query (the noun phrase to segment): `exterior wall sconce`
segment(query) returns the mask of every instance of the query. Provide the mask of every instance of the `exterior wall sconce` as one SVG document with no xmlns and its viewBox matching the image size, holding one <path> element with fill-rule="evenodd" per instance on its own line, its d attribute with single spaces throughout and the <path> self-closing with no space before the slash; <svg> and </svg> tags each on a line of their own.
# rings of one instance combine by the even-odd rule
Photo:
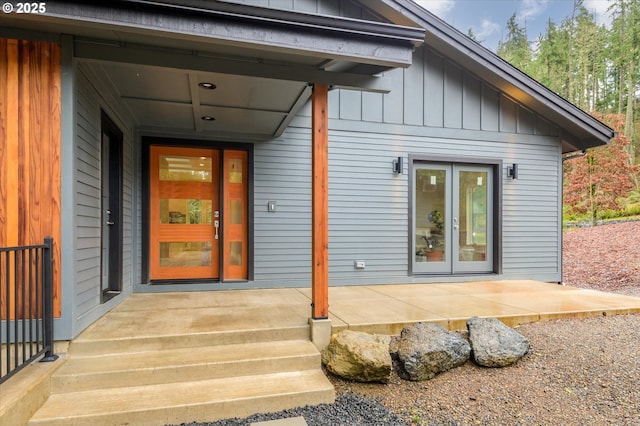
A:
<svg viewBox="0 0 640 426">
<path fill-rule="evenodd" d="M 393 174 L 398 175 L 403 173 L 403 159 L 402 157 L 398 157 L 398 158 L 393 160 L 392 164 L 393 168 Z"/>
<path fill-rule="evenodd" d="M 513 165 L 509 166 L 507 166 L 507 177 L 508 177 L 515 180 L 516 179 L 518 178 L 518 164 L 514 163 Z"/>
</svg>

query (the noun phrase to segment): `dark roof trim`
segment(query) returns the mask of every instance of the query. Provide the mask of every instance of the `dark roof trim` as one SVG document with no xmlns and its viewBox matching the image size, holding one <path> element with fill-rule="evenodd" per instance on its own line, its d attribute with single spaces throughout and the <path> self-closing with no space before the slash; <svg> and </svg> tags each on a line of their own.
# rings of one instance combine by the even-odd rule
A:
<svg viewBox="0 0 640 426">
<path fill-rule="evenodd" d="M 425 43 L 434 47 L 451 57 L 474 62 L 513 86 L 518 90 L 522 91 L 524 96 L 514 96 L 518 98 L 527 98 L 528 105 L 535 106 L 546 117 L 578 138 L 577 149 L 584 149 L 608 143 L 616 135 L 612 129 L 568 101 L 553 92 L 526 74 L 511 65 L 484 47 L 470 39 L 456 29 L 416 4 L 409 0 L 381 0 L 383 4 L 391 8 L 396 12 L 424 27 L 427 31 Z M 482 78 L 487 76 L 479 73 Z M 565 121 L 559 124 L 559 120 Z"/>
<path fill-rule="evenodd" d="M 227 48 L 251 49 L 277 55 L 291 55 L 293 63 L 297 57 L 307 60 L 314 58 L 320 61 L 329 60 L 372 65 L 370 74 L 377 74 L 391 68 L 411 66 L 414 46 L 424 44 L 425 28 L 323 15 L 318 15 L 208 0 L 120 0 L 87 2 L 78 0 L 60 0 L 47 5 L 47 11 L 43 14 L 23 14 L 12 17 L 8 25 L 37 30 L 43 24 L 54 31 L 77 35 L 86 35 L 93 27 L 105 38 L 134 43 L 136 34 L 155 37 L 161 40 L 182 40 Z M 0 13 L 0 23 L 10 18 Z"/>
<path fill-rule="evenodd" d="M 176 1 L 160 0 L 155 1 L 145 0 L 119 0 L 125 3 L 166 8 L 183 13 L 188 12 L 213 15 L 230 19 L 281 25 L 324 31 L 338 32 L 365 37 L 373 37 L 410 43 L 416 46 L 423 44 L 425 32 L 423 28 L 368 21 L 336 16 L 311 14 L 232 3 L 226 3 L 214 1 L 205 2 L 189 0 Z"/>
</svg>

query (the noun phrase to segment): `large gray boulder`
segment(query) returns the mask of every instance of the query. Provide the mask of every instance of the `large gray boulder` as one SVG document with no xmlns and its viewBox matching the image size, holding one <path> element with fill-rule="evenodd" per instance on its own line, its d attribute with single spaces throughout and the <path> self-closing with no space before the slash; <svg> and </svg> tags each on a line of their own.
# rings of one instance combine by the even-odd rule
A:
<svg viewBox="0 0 640 426">
<path fill-rule="evenodd" d="M 515 363 L 527 353 L 529 349 L 529 343 L 527 339 L 519 333 L 505 325 L 500 321 L 494 318 L 486 318 L 472 317 L 467 322 L 472 351 L 475 362 L 482 366 L 489 367 L 504 367 Z"/>
<path fill-rule="evenodd" d="M 471 349 L 468 342 L 458 333 L 448 331 L 440 326 L 431 323 L 419 322 L 402 330 L 397 346 L 398 372 L 402 378 L 413 381 L 421 381 L 433 378 L 436 374 L 446 371 L 463 364 L 469 359 Z"/>
<path fill-rule="evenodd" d="M 331 373 L 352 380 L 363 382 L 376 382 L 389 383 L 393 363 L 389 351 L 390 337 L 349 330 L 345 330 L 331 336 L 330 343 L 322 352 L 322 362 Z"/>
</svg>

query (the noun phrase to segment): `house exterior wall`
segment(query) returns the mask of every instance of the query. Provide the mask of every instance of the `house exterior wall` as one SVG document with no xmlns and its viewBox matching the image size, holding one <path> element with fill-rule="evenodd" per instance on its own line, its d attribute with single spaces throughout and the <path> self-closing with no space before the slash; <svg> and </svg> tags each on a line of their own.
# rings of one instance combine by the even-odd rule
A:
<svg viewBox="0 0 640 426">
<path fill-rule="evenodd" d="M 137 257 L 133 250 L 134 244 L 134 165 L 133 134 L 130 120 L 116 99 L 112 98 L 108 90 L 101 90 L 98 79 L 93 76 L 87 67 L 77 66 L 75 70 L 75 84 L 74 88 L 75 106 L 74 123 L 75 127 L 74 150 L 75 179 L 74 188 L 74 231 L 75 235 L 74 262 L 74 319 L 81 330 L 111 308 L 109 303 L 101 304 L 101 226 L 103 219 L 101 215 L 101 111 L 105 111 L 123 133 L 123 238 L 122 295 L 131 293 L 136 268 L 135 261 Z"/>
<path fill-rule="evenodd" d="M 486 275 L 446 276 L 408 275 L 411 234 L 409 228 L 409 166 L 398 177 L 393 174 L 391 164 L 396 157 L 451 158 L 466 162 L 496 159 L 519 165 L 519 180 L 507 179 L 505 166 L 496 178 L 502 181 L 500 198 L 502 259 L 496 279 L 524 278 L 551 281 L 561 281 L 561 148 L 558 129 L 496 89 L 481 82 L 468 72 L 429 49 L 416 51 L 413 64 L 408 70 L 393 70 L 384 76 L 392 81 L 393 92 L 385 94 L 335 90 L 330 93 L 329 119 L 329 278 L 332 285 L 472 280 L 486 279 Z M 255 146 L 255 281 L 261 285 L 309 285 L 311 260 L 310 177 L 310 108 L 306 108 L 278 140 Z M 278 202 L 278 213 L 268 213 L 264 207 L 270 199 Z M 365 270 L 354 269 L 354 260 L 365 260 Z"/>
<path fill-rule="evenodd" d="M 410 170 L 409 157 L 429 159 L 446 157 L 465 162 L 495 160 L 519 164 L 519 180 L 507 179 L 504 167 L 496 177 L 500 181 L 501 235 L 502 260 L 494 279 L 531 279 L 561 281 L 561 146 L 557 128 L 499 91 L 429 48 L 415 50 L 413 66 L 388 72 L 384 75 L 393 90 L 386 94 L 339 90 L 329 92 L 329 279 L 331 285 L 377 284 L 487 279 L 488 275 L 442 276 L 410 275 Z M 73 184 L 64 205 L 71 206 L 73 221 L 67 238 L 73 238 L 72 260 L 64 275 L 70 282 L 64 284 L 66 326 L 57 329 L 56 339 L 72 338 L 109 310 L 127 294 L 142 287 L 141 213 L 140 136 L 125 108 L 92 68 L 70 59 L 64 72 L 74 75 L 70 83 L 72 114 L 62 118 L 71 124 L 72 153 L 64 158 L 64 165 L 72 165 Z M 211 289 L 294 286 L 309 287 L 311 279 L 311 109 L 309 104 L 278 139 L 255 144 L 253 163 L 253 281 L 204 285 L 197 289 Z M 121 296 L 102 304 L 100 254 L 101 241 L 100 122 L 103 109 L 124 133 L 123 162 L 123 291 Z M 399 156 L 405 159 L 404 174 L 394 175 L 390 163 Z M 291 4 L 337 5 L 341 14 L 346 7 L 344 2 L 295 2 Z M 364 271 L 353 268 L 355 259 L 367 262 Z M 277 212 L 267 212 L 268 201 L 277 201 Z M 202 136 L 174 134 L 188 139 Z"/>
</svg>

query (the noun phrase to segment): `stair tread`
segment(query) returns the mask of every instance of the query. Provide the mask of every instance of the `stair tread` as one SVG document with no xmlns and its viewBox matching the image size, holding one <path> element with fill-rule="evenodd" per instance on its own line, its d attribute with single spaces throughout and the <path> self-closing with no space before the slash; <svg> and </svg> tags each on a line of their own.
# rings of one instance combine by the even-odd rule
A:
<svg viewBox="0 0 640 426">
<path fill-rule="evenodd" d="M 221 324 L 215 324 L 207 323 L 197 328 L 193 323 L 186 324 L 178 323 L 169 323 L 161 319 L 156 326 L 140 324 L 141 319 L 138 315 L 133 323 L 137 324 L 135 333 L 122 326 L 122 322 L 114 320 L 116 313 L 112 313 L 110 320 L 119 327 L 102 324 L 98 328 L 96 323 L 73 340 L 72 344 L 80 344 L 105 341 L 130 341 L 171 337 L 190 336 L 201 336 L 233 334 L 247 334 L 265 332 L 274 333 L 280 331 L 308 329 L 308 325 L 304 323 L 297 325 L 282 325 L 274 326 L 273 324 L 265 323 L 257 325 L 253 323 L 241 328 L 230 329 Z M 188 319 L 189 315 L 183 315 Z"/>
<path fill-rule="evenodd" d="M 234 363 L 258 359 L 288 358 L 302 356 L 318 356 L 318 351 L 310 341 L 292 340 L 281 341 L 259 342 L 252 343 L 208 346 L 193 348 L 181 348 L 150 351 L 118 353 L 95 356 L 72 356 L 67 363 L 56 372 L 56 377 L 73 376 L 88 374 L 96 374 L 137 369 L 142 370 L 150 370 L 174 367 L 184 365 L 202 365 L 218 363 Z"/>
<path fill-rule="evenodd" d="M 117 354 L 126 354 L 144 351 L 149 351 L 171 349 L 178 347 L 199 347 L 214 346 L 288 340 L 308 340 L 309 326 L 292 326 L 290 327 L 271 328 L 265 327 L 240 330 L 213 331 L 207 332 L 191 332 L 173 333 L 169 330 L 163 334 L 136 334 L 127 336 L 113 335 L 106 333 L 102 336 L 95 333 L 86 336 L 82 335 L 72 341 L 69 350 L 70 354 L 76 356 L 99 356 L 106 353 Z"/>
<path fill-rule="evenodd" d="M 333 395 L 333 387 L 321 369 L 300 371 L 185 382 L 82 391 L 51 395 L 45 403 L 34 415 L 31 420 L 35 423 L 41 420 L 81 418 L 89 419 L 93 416 L 101 416 L 124 412 L 150 412 L 156 410 L 169 410 L 173 407 L 196 406 L 204 404 L 227 403 L 231 401 L 246 400 L 276 395 L 294 395 L 307 392 L 329 392 Z"/>
</svg>

